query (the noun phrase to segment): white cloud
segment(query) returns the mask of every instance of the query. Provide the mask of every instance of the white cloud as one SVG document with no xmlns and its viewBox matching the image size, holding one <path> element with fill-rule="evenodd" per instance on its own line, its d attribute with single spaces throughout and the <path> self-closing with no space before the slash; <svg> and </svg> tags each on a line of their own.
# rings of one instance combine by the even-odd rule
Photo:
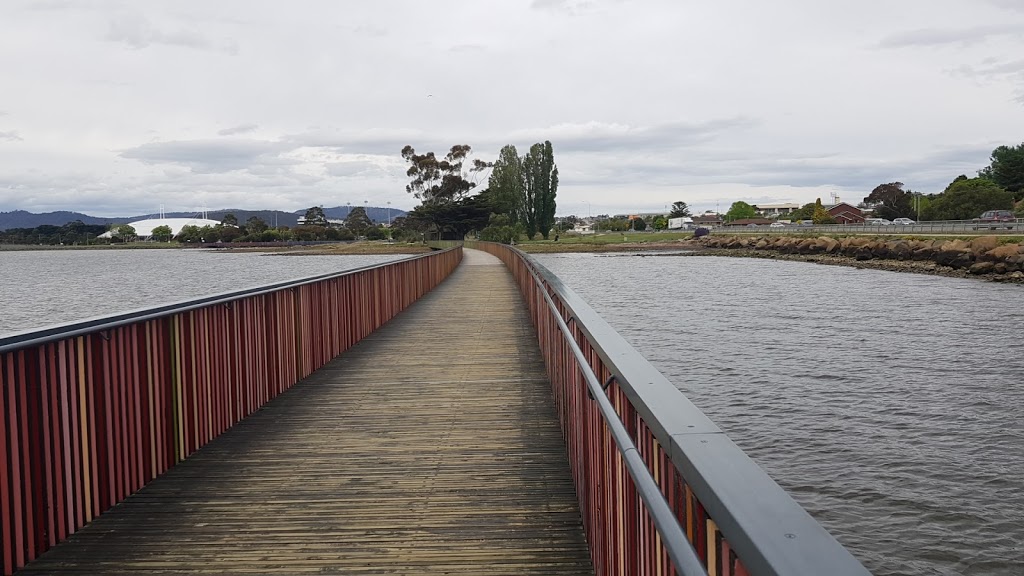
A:
<svg viewBox="0 0 1024 576">
<path fill-rule="evenodd" d="M 704 205 L 751 199 L 804 202 L 836 192 L 857 200 L 882 181 L 900 180 L 914 190 L 937 191 L 959 173 L 971 174 L 984 166 L 993 147 L 1019 143 L 1024 116 L 1024 73 L 1018 54 L 1024 54 L 1024 3 L 1012 0 L 969 3 L 922 0 L 680 2 L 676 0 L 542 0 L 476 3 L 344 3 L 316 0 L 293 5 L 228 0 L 198 3 L 46 0 L 11 4 L 0 21 L 0 69 L 4 70 L 0 131 L 0 209 L 61 209 L 99 211 L 106 215 L 152 212 L 158 204 L 186 211 L 205 201 L 210 207 L 297 209 L 368 201 L 408 209 L 417 203 L 404 191 L 406 168 L 398 152 L 406 145 L 443 154 L 453 144 L 471 144 L 477 157 L 490 161 L 507 142 L 523 151 L 534 142 L 551 139 L 562 176 L 559 212 L 578 210 L 586 201 L 617 213 L 681 200 Z"/>
<path fill-rule="evenodd" d="M 213 40 L 205 33 L 193 28 L 161 29 L 153 25 L 146 17 L 136 13 L 128 13 L 121 16 L 111 21 L 105 39 L 112 42 L 123 43 L 135 49 L 142 49 L 155 45 L 163 45 L 189 48 L 205 51 L 216 51 L 234 55 L 238 53 L 238 45 L 233 39 Z"/>
<path fill-rule="evenodd" d="M 878 44 L 884 48 L 929 47 L 945 45 L 958 45 L 963 46 L 982 42 L 1002 36 L 1020 34 L 1020 24 L 1002 24 L 1000 25 L 989 25 L 964 28 L 957 28 L 937 29 L 933 28 L 912 30 L 898 33 L 885 38 Z"/>
<path fill-rule="evenodd" d="M 547 128 L 516 130 L 507 135 L 513 141 L 532 143 L 538 141 L 549 140 L 557 144 L 560 151 L 583 152 L 633 151 L 650 148 L 665 150 L 688 147 L 711 140 L 725 132 L 742 129 L 755 125 L 755 121 L 743 118 L 731 118 L 694 122 L 673 122 L 643 126 L 597 122 L 593 121 L 579 124 L 559 124 Z"/>
<path fill-rule="evenodd" d="M 255 165 L 282 164 L 288 163 L 278 155 L 289 148 L 278 142 L 252 140 L 192 140 L 190 141 L 156 142 L 145 144 L 123 151 L 120 156 L 151 164 L 176 164 L 189 167 L 193 172 L 218 173 L 247 169 Z"/>
<path fill-rule="evenodd" d="M 256 124 L 252 123 L 247 123 L 223 129 L 218 131 L 218 135 L 225 136 L 242 134 L 255 131 L 260 127 Z"/>
</svg>

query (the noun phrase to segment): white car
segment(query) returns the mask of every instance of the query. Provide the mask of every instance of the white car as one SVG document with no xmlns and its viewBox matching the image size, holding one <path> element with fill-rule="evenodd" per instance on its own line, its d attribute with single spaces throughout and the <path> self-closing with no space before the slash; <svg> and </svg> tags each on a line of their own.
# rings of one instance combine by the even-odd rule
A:
<svg viewBox="0 0 1024 576">
<path fill-rule="evenodd" d="M 868 225 L 880 225 L 884 226 L 893 224 L 893 222 L 887 219 L 881 218 L 869 218 L 864 221 Z"/>
<path fill-rule="evenodd" d="M 781 228 L 785 227 L 785 224 L 781 222 L 774 222 L 769 225 L 770 228 Z"/>
<path fill-rule="evenodd" d="M 897 218 L 893 220 L 893 224 L 900 225 L 913 225 L 917 223 L 909 218 Z"/>
</svg>

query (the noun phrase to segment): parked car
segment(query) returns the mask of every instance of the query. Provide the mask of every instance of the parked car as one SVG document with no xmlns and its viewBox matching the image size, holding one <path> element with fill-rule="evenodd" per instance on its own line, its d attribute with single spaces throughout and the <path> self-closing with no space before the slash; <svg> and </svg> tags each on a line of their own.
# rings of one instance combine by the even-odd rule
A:
<svg viewBox="0 0 1024 576">
<path fill-rule="evenodd" d="M 891 225 L 894 223 L 888 219 L 880 218 L 867 218 L 864 222 L 868 225 Z"/>
<path fill-rule="evenodd" d="M 900 217 L 902 218 L 897 218 L 892 221 L 894 225 L 913 225 L 917 223 L 910 218 Z"/>
<path fill-rule="evenodd" d="M 1005 226 L 1008 230 L 1013 228 L 1013 224 L 1017 221 L 1014 215 L 1010 210 L 992 210 L 984 212 L 980 217 L 973 219 L 975 224 L 973 228 L 976 230 L 986 225 L 993 230 L 999 227 Z"/>
<path fill-rule="evenodd" d="M 769 225 L 770 228 L 781 228 L 785 227 L 785 224 L 781 222 L 774 222 Z"/>
</svg>

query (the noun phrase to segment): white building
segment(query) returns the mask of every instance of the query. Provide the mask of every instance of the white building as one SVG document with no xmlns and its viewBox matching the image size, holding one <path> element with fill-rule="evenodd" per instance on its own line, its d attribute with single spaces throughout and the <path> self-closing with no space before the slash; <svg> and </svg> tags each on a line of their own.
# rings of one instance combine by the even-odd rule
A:
<svg viewBox="0 0 1024 576">
<path fill-rule="evenodd" d="M 797 204 L 766 204 L 764 205 L 757 205 L 756 208 L 762 216 L 770 217 L 788 214 L 801 208 L 801 205 Z"/>
<path fill-rule="evenodd" d="M 170 227 L 173 236 L 177 236 L 185 226 L 196 226 L 201 228 L 205 226 L 216 226 L 222 224 L 219 221 L 199 218 L 164 218 L 162 219 L 147 219 L 129 223 L 129 224 L 135 231 L 138 238 L 143 239 L 147 239 L 151 237 L 154 229 L 160 226 L 166 226 Z M 109 238 L 113 237 L 112 230 L 98 236 L 100 238 Z"/>
</svg>

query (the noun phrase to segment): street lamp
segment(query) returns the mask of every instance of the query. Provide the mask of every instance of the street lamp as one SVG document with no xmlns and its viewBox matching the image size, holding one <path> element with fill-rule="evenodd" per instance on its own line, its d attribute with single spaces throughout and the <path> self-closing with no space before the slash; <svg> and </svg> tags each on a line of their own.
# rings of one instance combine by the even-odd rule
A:
<svg viewBox="0 0 1024 576">
<path fill-rule="evenodd" d="M 388 224 L 389 229 L 391 226 L 391 222 L 390 209 L 391 201 L 387 201 Z"/>
</svg>

